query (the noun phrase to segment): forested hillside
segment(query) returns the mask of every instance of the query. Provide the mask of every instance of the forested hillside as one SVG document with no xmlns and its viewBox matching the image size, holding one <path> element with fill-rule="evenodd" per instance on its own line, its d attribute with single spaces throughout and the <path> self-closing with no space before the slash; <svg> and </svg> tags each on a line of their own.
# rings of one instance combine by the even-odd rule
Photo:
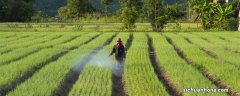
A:
<svg viewBox="0 0 240 96">
<path fill-rule="evenodd" d="M 36 11 L 40 11 L 44 13 L 43 14 L 50 16 L 55 16 L 57 13 L 58 8 L 59 8 L 66 5 L 66 0 L 35 0 L 33 6 Z M 113 12 L 119 9 L 120 7 L 120 5 L 119 0 L 113 0 L 114 2 L 110 4 L 108 9 L 109 9 L 110 12 Z M 96 10 L 100 10 L 100 11 L 104 9 L 103 5 L 101 4 L 101 0 L 91 0 L 92 5 Z M 165 0 L 165 2 L 169 3 L 173 3 L 182 1 L 184 0 Z"/>
</svg>

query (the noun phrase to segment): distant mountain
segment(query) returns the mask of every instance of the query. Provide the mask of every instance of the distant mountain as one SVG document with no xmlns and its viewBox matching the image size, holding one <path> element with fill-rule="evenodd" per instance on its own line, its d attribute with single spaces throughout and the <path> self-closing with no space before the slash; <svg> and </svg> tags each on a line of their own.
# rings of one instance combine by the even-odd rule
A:
<svg viewBox="0 0 240 96">
<path fill-rule="evenodd" d="M 58 8 L 59 8 L 66 5 L 66 0 L 34 0 L 33 8 L 37 11 L 40 11 L 49 16 L 56 16 L 57 14 L 57 12 Z M 119 0 L 113 0 L 114 2 L 109 5 L 109 9 L 108 7 L 109 12 L 114 12 L 119 9 L 120 9 L 120 5 Z M 101 4 L 101 0 L 92 0 L 91 2 L 93 7 L 98 10 L 100 11 L 104 9 L 103 5 Z M 164 1 L 170 4 L 178 2 L 181 2 L 185 0 L 166 0 Z"/>
</svg>

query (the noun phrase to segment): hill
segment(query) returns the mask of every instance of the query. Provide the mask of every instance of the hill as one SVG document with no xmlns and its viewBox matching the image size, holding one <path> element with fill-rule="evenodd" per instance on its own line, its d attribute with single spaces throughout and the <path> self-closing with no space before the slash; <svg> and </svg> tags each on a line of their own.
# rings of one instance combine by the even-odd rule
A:
<svg viewBox="0 0 240 96">
<path fill-rule="evenodd" d="M 66 5 L 66 0 L 35 0 L 33 6 L 33 7 L 36 11 L 40 11 L 44 13 L 45 15 L 49 16 L 53 16 L 57 15 L 57 12 L 58 8 L 59 8 Z M 110 12 L 113 12 L 119 9 L 120 9 L 120 5 L 119 0 L 113 0 L 114 2 L 110 4 L 109 9 Z M 100 11 L 103 10 L 103 5 L 101 4 L 101 0 L 91 0 L 92 6 L 96 9 Z M 183 1 L 184 0 L 166 0 L 164 1 L 170 4 Z"/>
</svg>

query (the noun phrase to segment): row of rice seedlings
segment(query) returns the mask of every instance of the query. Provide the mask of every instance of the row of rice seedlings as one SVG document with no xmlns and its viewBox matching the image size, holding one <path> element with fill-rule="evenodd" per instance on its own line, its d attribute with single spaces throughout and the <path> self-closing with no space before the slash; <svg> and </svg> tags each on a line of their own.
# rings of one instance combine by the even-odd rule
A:
<svg viewBox="0 0 240 96">
<path fill-rule="evenodd" d="M 28 47 L 32 45 L 38 45 L 33 43 L 31 44 L 28 43 L 31 42 L 39 41 L 42 39 L 40 38 L 45 38 L 45 39 L 49 36 L 45 35 L 41 35 L 39 36 L 34 37 L 36 36 L 30 36 L 30 37 L 17 40 L 14 41 L 9 43 L 9 44 L 6 42 L 1 44 L 3 47 L 0 48 L 0 53 L 1 55 L 14 50 L 15 49 L 21 48 Z M 50 35 L 50 37 L 53 36 L 55 35 Z"/>
<path fill-rule="evenodd" d="M 49 41 L 47 40 L 51 40 L 51 38 L 55 38 L 59 36 L 57 35 L 52 35 L 46 36 L 48 35 L 40 34 L 42 35 L 35 36 L 31 35 L 31 36 L 29 35 L 28 37 L 24 38 L 20 38 L 17 40 L 15 40 L 11 42 L 4 42 L 0 44 L 2 47 L 0 47 L 0 53 L 1 55 L 9 52 L 14 50 L 15 49 L 22 48 L 26 48 L 32 45 L 33 45 L 37 45 L 38 43 L 38 42 L 42 42 L 43 43 Z M 33 43 L 31 44 L 27 44 L 30 42 L 31 42 Z M 34 44 L 33 42 L 37 42 Z M 26 46 L 27 45 L 29 46 Z"/>
<path fill-rule="evenodd" d="M 229 65 L 212 58 L 208 55 L 199 49 L 198 47 L 191 44 L 186 41 L 183 37 L 176 35 L 172 33 L 168 33 L 164 34 L 171 38 L 175 45 L 182 50 L 188 59 L 190 59 L 195 66 L 202 71 L 207 72 L 208 74 L 214 81 L 215 82 L 221 83 L 221 87 L 225 86 L 226 87 L 230 87 L 230 89 L 236 92 L 240 92 L 240 82 L 238 82 L 240 79 L 239 70 L 234 66 Z M 225 85 L 222 85 L 223 84 Z"/>
<path fill-rule="evenodd" d="M 91 32 L 93 33 L 89 33 L 85 34 L 87 33 L 81 34 L 83 33 L 80 34 L 81 36 L 77 38 L 70 42 L 65 43 L 58 45 L 57 45 L 52 48 L 62 49 L 66 49 L 70 47 L 68 46 L 76 45 L 76 42 L 74 41 L 78 41 L 79 43 L 83 41 L 81 40 L 85 40 L 82 38 L 95 38 L 101 34 L 102 33 L 95 32 Z M 76 47 L 78 47 L 77 45 Z"/>
<path fill-rule="evenodd" d="M 0 48 L 0 54 L 4 53 L 4 52 L 20 48 L 27 47 L 33 45 L 37 45 L 38 43 L 36 42 L 42 42 L 42 40 L 45 40 L 43 38 L 47 39 L 45 38 L 50 39 L 47 35 L 40 35 L 36 37 L 34 36 L 30 36 L 29 38 L 25 38 L 23 39 L 17 40 L 14 42 L 8 43 L 4 43 L 8 45 L 7 46 Z M 55 35 L 50 35 L 50 37 L 53 36 L 57 36 Z"/>
<path fill-rule="evenodd" d="M 112 90 L 112 69 L 115 64 L 114 59 L 115 58 L 109 58 L 109 55 L 115 43 L 115 41 L 112 41 L 111 44 L 103 48 L 99 53 L 95 55 L 91 61 L 92 62 L 89 62 L 81 73 L 78 80 L 77 81 L 73 87 L 69 95 L 70 96 L 91 96 L 89 95 L 96 96 L 111 96 Z M 126 44 L 126 42 L 129 37 L 129 33 L 120 33 L 120 34 L 116 36 L 122 38 L 123 42 L 123 44 Z M 116 37 L 115 39 L 117 39 Z M 92 90 L 89 90 L 90 89 Z"/>
<path fill-rule="evenodd" d="M 220 38 L 223 37 L 222 39 L 224 39 L 228 40 L 232 42 L 238 43 L 239 45 L 240 41 L 240 36 L 237 35 L 240 35 L 239 33 L 233 32 L 225 32 L 223 33 L 210 33 L 210 35 L 214 35 L 220 37 Z"/>
<path fill-rule="evenodd" d="M 3 51 L 9 49 L 9 50 L 11 49 L 15 49 L 24 47 L 28 47 L 35 44 L 39 44 L 36 42 L 42 42 L 42 40 L 45 40 L 43 39 L 51 36 L 56 36 L 56 38 L 61 36 L 64 35 L 75 35 L 72 33 L 73 34 L 62 33 L 64 32 L 58 33 L 42 33 L 38 32 L 34 33 L 29 33 L 29 32 L 27 33 L 21 33 L 24 34 L 28 34 L 29 36 L 29 37 L 17 40 L 10 42 L 6 42 L 2 44 L 7 46 L 6 47 L 0 48 L 0 51 Z M 48 38 L 48 39 L 52 40 L 49 38 Z M 43 41 L 46 42 L 48 41 Z"/>
<path fill-rule="evenodd" d="M 29 36 L 25 38 L 21 38 L 17 39 L 7 42 L 3 41 L 4 42 L 0 42 L 2 43 L 0 44 L 5 46 L 0 48 L 0 49 L 4 49 L 4 47 L 10 47 L 11 48 L 12 47 L 17 48 L 17 46 L 15 47 L 14 45 L 19 45 L 23 43 L 29 42 L 33 40 L 41 38 L 46 36 L 46 34 L 32 35 L 31 33 Z"/>
<path fill-rule="evenodd" d="M 1 74 L 0 81 L 0 85 L 2 88 L 6 88 L 7 86 L 11 85 L 11 83 L 17 80 L 17 79 L 22 77 L 22 75 L 27 73 L 31 70 L 33 70 L 36 68 L 37 68 L 43 64 L 48 63 L 47 61 L 51 60 L 55 56 L 58 54 L 59 54 L 65 50 L 68 50 L 74 47 L 77 47 L 84 44 L 87 41 L 94 37 L 98 33 L 91 33 L 91 35 L 89 34 L 86 35 L 88 36 L 81 37 L 81 40 L 74 40 L 65 44 L 61 44 L 59 45 L 64 45 L 69 47 L 61 48 L 61 50 L 54 48 L 47 48 L 40 51 L 34 54 L 28 56 L 16 62 L 10 63 L 12 64 L 5 65 L 1 67 L 0 68 L 0 76 Z M 61 42 L 60 40 L 59 42 Z M 53 44 L 55 43 L 51 43 Z M 56 45 L 52 45 L 54 46 Z M 33 61 L 35 62 L 32 62 Z"/>
<path fill-rule="evenodd" d="M 204 35 L 201 35 L 205 37 L 210 39 L 208 40 L 214 43 L 214 44 L 223 46 L 224 49 L 228 52 L 236 54 L 236 53 L 240 53 L 240 47 L 239 45 L 240 43 L 229 41 L 231 40 L 224 38 L 227 36 L 223 36 L 226 34 L 230 36 L 232 36 L 232 38 L 236 38 L 237 37 L 233 37 L 238 33 L 233 33 L 235 34 L 234 36 L 232 32 L 232 34 L 228 33 L 222 33 L 221 37 L 218 37 L 215 35 L 216 36 L 210 35 L 214 33 L 209 33 L 211 34 L 209 35 L 202 34 Z M 237 54 L 238 56 L 240 55 L 238 54 Z"/>
<path fill-rule="evenodd" d="M 214 42 L 220 44 L 223 46 L 226 46 L 225 50 L 229 51 L 233 53 L 240 53 L 240 45 L 239 47 L 240 41 L 240 37 L 233 37 L 237 34 L 235 32 L 234 34 L 232 33 L 233 34 L 225 33 L 223 35 L 223 33 L 219 35 L 217 34 L 213 34 L 213 33 L 208 36 L 214 37 L 210 40 L 212 40 L 212 39 L 216 40 L 220 38 L 220 39 L 225 39 L 218 42 Z M 211 36 L 212 34 L 216 36 Z M 218 36 L 219 38 L 215 38 Z"/>
<path fill-rule="evenodd" d="M 31 41 L 45 36 L 50 34 L 52 33 L 47 34 L 39 33 L 18 33 L 19 34 L 18 35 L 8 39 L 4 39 L 3 41 L 0 41 L 1 42 L 0 45 L 3 45 L 8 46 L 13 44 L 17 44 L 28 41 Z M 17 33 L 17 32 L 11 32 L 13 33 Z"/>
<path fill-rule="evenodd" d="M 36 37 L 29 36 L 32 38 L 28 40 L 29 39 L 19 40 L 8 46 L 1 48 L 0 49 L 0 53 L 4 53 L 4 52 L 6 53 L 10 51 L 13 51 L 15 48 L 15 50 L 19 48 L 29 48 L 29 47 L 41 45 L 42 43 L 46 43 L 48 41 L 46 40 L 51 41 L 59 38 L 63 38 L 67 36 L 69 38 L 73 38 L 68 40 L 70 40 L 75 39 L 78 35 L 85 34 L 85 33 L 78 34 L 80 33 L 74 34 L 67 34 L 63 33 L 59 34 L 55 33 L 55 34 L 53 33 L 51 33 L 46 36 L 37 38 L 36 41 L 34 38 L 36 38 Z M 30 40 L 33 39 L 34 39 L 34 40 Z M 67 39 L 66 37 L 65 39 Z M 19 42 L 20 41 L 22 42 Z M 25 43 L 22 43 L 23 42 Z"/>
<path fill-rule="evenodd" d="M 6 54 L 0 55 L 0 65 L 4 65 L 5 64 L 16 60 L 17 59 L 22 58 L 30 54 L 32 54 L 44 48 L 51 47 L 54 45 L 68 42 L 70 39 L 70 41 L 77 36 L 81 36 L 79 35 L 71 35 L 67 36 L 64 36 L 60 38 L 55 39 L 51 41 L 48 40 L 50 39 L 46 39 L 49 37 L 47 37 L 44 39 L 42 40 L 46 42 L 38 44 L 25 48 L 20 48 L 12 51 Z M 50 38 L 57 37 L 53 35 L 54 36 Z"/>
<path fill-rule="evenodd" d="M 9 38 L 0 40 L 0 48 L 2 48 L 8 46 L 8 44 L 12 44 L 14 41 L 14 43 L 19 40 L 23 39 L 30 38 L 31 35 L 29 34 L 24 34 L 22 35 L 16 36 L 13 38 Z M 22 42 L 21 41 L 21 43 L 22 43 Z"/>
<path fill-rule="evenodd" d="M 19 34 L 12 32 L 0 32 L 0 39 L 12 38 L 13 37 L 17 35 L 19 35 Z"/>
<path fill-rule="evenodd" d="M 149 34 L 152 39 L 153 45 L 155 49 L 156 55 L 161 67 L 163 68 L 165 73 L 176 85 L 181 93 L 185 96 L 227 96 L 227 94 L 225 93 L 197 92 L 184 92 L 184 89 L 189 88 L 218 88 L 213 84 L 199 72 L 199 71 L 182 59 L 181 59 L 177 53 L 174 49 L 174 47 L 169 44 L 165 37 L 164 37 L 158 33 L 151 33 Z M 165 54 L 167 55 L 162 55 Z"/>
<path fill-rule="evenodd" d="M 219 45 L 223 46 L 219 48 L 230 49 L 240 49 L 239 44 L 235 42 L 235 43 L 230 41 L 225 38 L 223 38 L 211 35 L 212 33 L 207 34 L 209 35 L 205 34 L 197 33 L 196 35 L 206 38 L 208 41 L 209 42 L 213 44 L 215 44 L 221 46 Z M 225 34 L 227 34 L 226 32 Z M 223 36 L 222 34 L 221 36 Z"/>
<path fill-rule="evenodd" d="M 238 47 L 239 49 L 239 46 L 238 46 L 240 43 L 240 35 L 238 38 L 237 35 L 239 34 L 235 33 L 229 33 L 228 32 L 219 34 L 214 33 L 210 33 L 209 36 L 205 35 L 202 35 L 206 37 L 211 37 L 211 39 L 210 40 L 217 44 L 217 43 L 220 44 L 225 44 L 222 46 Z"/>
<path fill-rule="evenodd" d="M 13 41 L 16 40 L 26 37 L 28 37 L 32 34 L 14 34 L 16 35 L 12 35 L 11 37 L 6 38 L 0 37 L 0 44 Z M 4 33 L 3 36 L 5 35 Z"/>
<path fill-rule="evenodd" d="M 10 42 L 16 40 L 23 38 L 29 37 L 31 37 L 29 36 L 33 34 L 20 34 L 21 35 L 17 35 L 10 38 L 1 38 L 0 42 L 2 43 L 6 42 Z M 35 35 L 35 36 L 36 36 L 37 35 Z M 33 35 L 33 36 L 34 36 L 34 35 Z"/>
<path fill-rule="evenodd" d="M 143 95 L 150 96 L 159 96 L 159 95 L 163 96 L 167 96 L 169 95 L 163 85 L 159 80 L 155 73 L 150 61 L 149 57 L 148 48 L 148 40 L 145 34 L 143 33 L 134 33 L 134 38 L 131 47 L 128 51 L 124 73 L 124 78 L 125 86 L 129 96 L 139 96 L 145 94 Z"/>
<path fill-rule="evenodd" d="M 81 46 L 75 50 L 71 51 L 67 54 L 62 57 L 55 62 L 51 63 L 47 65 L 25 82 L 18 86 L 14 91 L 10 92 L 7 96 L 21 96 L 25 95 L 30 96 L 52 96 L 56 90 L 60 87 L 61 83 L 63 83 L 64 80 L 72 69 L 80 67 L 79 62 L 83 61 L 82 59 L 90 53 L 94 49 L 103 45 L 107 39 L 109 39 L 115 33 L 105 33 L 92 41 L 88 44 Z"/>
<path fill-rule="evenodd" d="M 39 66 L 45 66 L 42 64 L 44 64 L 51 60 L 52 57 L 53 59 L 55 55 L 61 53 L 61 50 L 56 50 L 48 48 L 43 50 L 42 50 L 32 55 L 30 55 L 16 62 L 10 63 L 12 64 L 5 65 L 0 67 L 0 90 L 3 91 L 10 86 L 15 86 L 11 84 L 13 84 L 18 82 L 18 79 L 23 78 L 24 78 L 25 74 L 27 74 L 35 69 L 39 68 Z"/>
<path fill-rule="evenodd" d="M 202 48 L 207 51 L 209 51 L 213 53 L 213 55 L 215 55 L 218 57 L 215 57 L 222 61 L 223 60 L 240 66 L 240 61 L 239 63 L 240 57 L 240 56 L 237 55 L 227 51 L 223 46 L 224 45 L 218 44 L 212 44 L 205 41 L 198 36 L 196 36 L 189 34 L 182 33 L 181 35 L 182 35 L 186 38 L 187 38 L 194 44 L 195 44 L 201 48 Z"/>
</svg>

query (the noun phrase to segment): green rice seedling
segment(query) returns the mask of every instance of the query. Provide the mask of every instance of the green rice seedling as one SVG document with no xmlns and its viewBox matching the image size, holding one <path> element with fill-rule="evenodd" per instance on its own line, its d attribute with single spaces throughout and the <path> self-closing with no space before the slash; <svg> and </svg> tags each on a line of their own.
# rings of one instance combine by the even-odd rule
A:
<svg viewBox="0 0 240 96">
<path fill-rule="evenodd" d="M 81 46 L 75 50 L 72 51 L 65 55 L 55 62 L 49 64 L 43 68 L 37 73 L 32 77 L 25 82 L 20 85 L 13 91 L 8 94 L 8 96 L 16 96 L 23 95 L 34 96 L 38 95 L 45 96 L 49 96 L 53 95 L 55 91 L 59 88 L 61 84 L 71 70 L 80 71 L 78 70 L 77 70 L 80 65 L 78 65 L 80 60 L 80 62 L 81 62 L 83 58 L 89 54 L 94 49 L 104 44 L 103 40 L 104 41 L 105 41 L 110 38 L 109 37 L 113 36 L 114 33 L 105 33 L 98 38 L 93 40 L 93 41 L 88 44 Z M 73 69 L 73 67 L 76 68 L 78 68 L 77 69 Z M 37 85 L 39 86 L 34 86 Z"/>
<path fill-rule="evenodd" d="M 115 41 L 112 41 L 111 44 L 110 44 L 102 49 L 99 53 L 95 55 L 91 61 L 89 62 L 81 73 L 78 80 L 77 81 L 74 85 L 70 93 L 69 92 L 69 96 L 87 96 L 91 95 L 104 96 L 111 96 L 112 92 L 112 70 L 114 66 L 114 62 L 115 63 L 113 58 L 109 57 L 110 51 L 111 51 L 113 46 L 115 43 Z M 126 44 L 129 37 L 129 33 L 121 33 L 115 37 L 114 40 L 118 38 L 117 37 L 122 39 L 123 41 L 124 39 L 123 44 Z M 89 72 L 92 75 L 90 76 L 89 77 Z M 88 89 L 90 88 L 91 90 Z"/>
<path fill-rule="evenodd" d="M 10 63 L 12 64 L 5 65 L 1 67 L 0 68 L 1 69 L 0 72 L 1 77 L 0 78 L 0 86 L 2 86 L 2 88 L 6 88 L 7 86 L 11 85 L 12 82 L 17 81 L 18 78 L 22 78 L 23 73 L 24 74 L 26 74 L 30 71 L 28 70 L 34 70 L 38 68 L 40 66 L 45 66 L 42 64 L 45 64 L 52 60 L 52 58 L 58 54 L 62 53 L 65 50 L 71 49 L 73 47 L 77 47 L 83 44 L 89 40 L 94 36 L 98 33 L 91 33 L 92 35 L 92 37 L 88 33 L 86 37 L 81 37 L 81 40 L 75 40 L 68 43 L 68 48 L 63 48 L 60 50 L 55 49 L 57 48 L 47 48 L 40 51 L 34 54 L 28 56 L 23 59 L 20 60 L 16 62 Z M 31 61 L 35 60 L 34 61 L 34 62 Z"/>
<path fill-rule="evenodd" d="M 165 35 L 172 39 L 172 40 L 177 47 L 181 49 L 188 59 L 190 59 L 197 68 L 201 70 L 201 72 L 207 72 L 212 79 L 214 79 L 214 81 L 219 81 L 219 83 L 223 84 L 226 86 L 230 87 L 231 89 L 232 90 L 236 92 L 240 92 L 240 82 L 238 82 L 240 79 L 239 70 L 234 66 L 229 65 L 212 58 L 208 55 L 199 49 L 198 47 L 191 44 L 186 41 L 183 37 L 176 35 L 172 33 L 165 33 Z"/>
<path fill-rule="evenodd" d="M 38 42 L 42 42 L 40 41 L 45 40 L 41 38 L 44 38 L 44 36 L 46 40 L 47 37 L 45 37 L 47 35 L 41 35 L 37 37 L 31 36 L 33 37 L 23 39 L 15 42 L 10 43 L 5 43 L 5 46 L 7 44 L 7 46 L 5 47 L 0 48 L 0 54 L 3 54 L 5 52 L 16 49 L 30 46 L 36 44 L 35 41 Z M 57 35 L 52 35 L 55 36 Z"/>
<path fill-rule="evenodd" d="M 172 81 L 178 88 L 180 92 L 182 92 L 184 96 L 227 96 L 227 94 L 225 93 L 204 92 L 184 92 L 184 89 L 191 88 L 207 88 L 211 89 L 214 88 L 216 89 L 217 87 L 200 73 L 197 69 L 192 66 L 182 59 L 177 53 L 173 46 L 171 46 L 166 39 L 166 38 L 158 33 L 149 33 L 149 35 L 152 39 L 153 45 L 155 49 L 157 58 L 161 67 L 163 68 L 165 73 Z M 167 55 L 162 55 L 165 54 Z"/>
<path fill-rule="evenodd" d="M 75 36 L 69 35 L 71 36 L 65 36 L 61 38 L 59 38 L 49 42 L 46 41 L 48 41 L 52 38 L 57 37 L 55 36 L 51 37 L 51 36 L 49 37 L 51 38 L 47 37 L 41 40 L 41 41 L 46 43 L 40 44 L 42 43 L 38 44 L 38 42 L 35 43 L 37 44 L 29 47 L 23 48 L 21 48 L 17 49 L 10 52 L 6 54 L 0 55 L 0 65 L 3 65 L 10 62 L 17 60 L 19 58 L 23 58 L 23 57 L 36 52 L 43 48 L 50 47 L 54 45 L 54 44 L 63 43 L 67 41 L 72 39 Z"/>
<path fill-rule="evenodd" d="M 237 55 L 227 51 L 224 47 L 226 45 L 218 44 L 212 44 L 210 43 L 205 41 L 198 36 L 193 35 L 189 34 L 182 33 L 181 35 L 182 35 L 186 38 L 188 39 L 194 44 L 198 46 L 200 47 L 198 48 L 202 48 L 206 51 L 212 52 L 208 54 L 212 55 L 210 54 L 215 55 L 216 55 L 215 58 L 220 60 L 221 61 L 228 61 L 225 63 L 232 63 L 240 68 L 240 64 L 239 59 L 240 61 L 240 56 Z M 215 41 L 214 43 L 216 43 Z"/>
<path fill-rule="evenodd" d="M 124 75 L 124 80 L 126 89 L 129 96 L 137 96 L 141 95 L 154 96 L 160 95 L 163 96 L 167 96 L 169 95 L 163 85 L 158 79 L 151 64 L 149 57 L 148 50 L 148 40 L 144 33 L 134 33 L 134 38 L 131 47 L 128 51 L 127 55 L 125 68 Z"/>
<path fill-rule="evenodd" d="M 28 37 L 32 34 L 15 34 L 11 36 L 6 38 L 2 37 L 0 37 L 0 44 L 5 43 L 3 42 L 8 42 L 16 40 L 21 40 L 19 39 L 26 37 Z"/>
</svg>

